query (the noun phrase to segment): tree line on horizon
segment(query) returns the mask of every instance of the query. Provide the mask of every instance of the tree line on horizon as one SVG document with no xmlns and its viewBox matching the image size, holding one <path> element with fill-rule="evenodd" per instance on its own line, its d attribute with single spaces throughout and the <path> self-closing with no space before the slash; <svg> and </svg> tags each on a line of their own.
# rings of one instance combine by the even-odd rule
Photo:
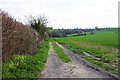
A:
<svg viewBox="0 0 120 80">
<path fill-rule="evenodd" d="M 77 34 L 74 36 L 83 36 L 87 35 L 87 31 L 88 32 L 91 34 L 95 34 L 95 31 L 102 30 L 104 30 L 113 29 L 109 27 L 104 28 L 100 28 L 96 27 L 92 29 L 93 28 L 89 29 L 83 29 L 79 28 L 69 29 L 62 29 L 64 28 L 60 29 L 53 29 L 52 27 L 48 27 L 48 33 L 49 37 L 67 37 L 67 35 L 73 34 Z"/>
</svg>

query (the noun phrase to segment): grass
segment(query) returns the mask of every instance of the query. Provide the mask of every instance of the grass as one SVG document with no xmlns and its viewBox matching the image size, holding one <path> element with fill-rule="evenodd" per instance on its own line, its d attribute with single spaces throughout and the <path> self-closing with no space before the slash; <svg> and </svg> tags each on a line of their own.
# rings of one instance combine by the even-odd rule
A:
<svg viewBox="0 0 120 80">
<path fill-rule="evenodd" d="M 111 31 L 107 30 L 103 30 L 101 31 L 97 31 L 96 34 L 92 35 L 82 36 L 71 37 L 61 38 L 55 38 L 55 40 L 62 44 L 63 44 L 69 49 L 72 51 L 81 55 L 88 61 L 112 73 L 116 73 L 117 75 L 117 70 L 107 65 L 117 65 L 118 63 L 118 51 L 119 51 L 117 47 L 118 47 L 118 34 L 115 30 Z M 101 60 L 95 60 L 94 58 L 86 57 L 83 52 L 84 51 L 100 59 Z"/>
<path fill-rule="evenodd" d="M 55 52 L 61 61 L 67 63 L 72 61 L 66 56 L 68 55 L 65 55 L 65 54 L 61 48 L 57 46 L 55 42 L 52 42 L 53 47 Z"/>
<path fill-rule="evenodd" d="M 49 45 L 49 40 L 45 41 L 39 48 L 39 51 L 34 55 L 15 55 L 11 57 L 8 61 L 3 64 L 3 72 L 2 70 L 3 75 L 2 76 L 4 79 L 9 78 L 18 78 L 16 79 L 21 78 L 25 78 L 25 80 L 33 79 L 37 78 L 38 75 L 43 69 L 47 59 L 49 46 L 48 43 Z"/>
<path fill-rule="evenodd" d="M 100 67 L 105 70 L 111 73 L 116 74 L 118 73 L 118 70 L 111 67 L 102 62 L 89 57 L 83 56 L 85 59 L 85 60 L 90 62 L 94 64 L 95 66 Z"/>
<path fill-rule="evenodd" d="M 68 37 L 74 37 L 72 36 L 77 35 L 77 33 L 73 33 L 75 34 L 70 34 L 66 36 Z"/>
<path fill-rule="evenodd" d="M 88 43 L 98 45 L 96 44 L 109 47 L 113 47 L 117 48 L 118 44 L 118 34 L 114 32 L 110 31 L 98 31 L 98 33 L 97 31 L 95 35 L 94 35 L 80 36 L 67 38 L 65 39 L 69 39 L 82 42 L 87 42 Z"/>
</svg>

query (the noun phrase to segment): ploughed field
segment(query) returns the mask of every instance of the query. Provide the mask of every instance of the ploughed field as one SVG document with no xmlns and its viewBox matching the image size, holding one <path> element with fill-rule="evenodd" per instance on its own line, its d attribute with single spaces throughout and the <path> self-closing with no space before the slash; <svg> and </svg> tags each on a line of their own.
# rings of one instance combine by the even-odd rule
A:
<svg viewBox="0 0 120 80">
<path fill-rule="evenodd" d="M 112 73 L 113 74 L 117 74 L 118 70 L 118 50 L 119 52 L 118 45 L 119 47 L 118 42 L 118 31 L 117 29 L 115 30 L 99 30 L 95 32 L 96 33 L 92 35 L 88 33 L 87 34 L 86 36 L 72 36 L 68 35 L 71 37 L 58 38 L 54 38 L 55 40 L 70 50 L 78 54 L 87 61 L 91 62 L 93 64 L 97 67 L 99 67 L 103 69 L 108 72 Z"/>
</svg>

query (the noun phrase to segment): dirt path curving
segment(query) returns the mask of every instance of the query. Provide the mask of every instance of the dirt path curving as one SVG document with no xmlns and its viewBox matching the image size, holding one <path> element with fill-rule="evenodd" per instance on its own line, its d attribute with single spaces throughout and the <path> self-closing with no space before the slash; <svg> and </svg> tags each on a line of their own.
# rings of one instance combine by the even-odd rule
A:
<svg viewBox="0 0 120 80">
<path fill-rule="evenodd" d="M 65 48 L 61 45 L 57 43 L 58 46 L 63 49 L 64 53 L 73 61 L 69 63 L 64 63 L 60 61 L 56 55 L 56 54 L 53 49 L 51 42 L 50 43 L 50 49 L 48 55 L 48 59 L 46 65 L 46 66 L 42 73 L 42 78 L 106 78 L 110 77 L 106 74 L 100 73 L 100 72 L 90 68 L 91 67 L 89 67 L 85 65 L 84 64 L 79 58 L 80 58 L 78 55 L 74 54 L 70 51 Z"/>
</svg>

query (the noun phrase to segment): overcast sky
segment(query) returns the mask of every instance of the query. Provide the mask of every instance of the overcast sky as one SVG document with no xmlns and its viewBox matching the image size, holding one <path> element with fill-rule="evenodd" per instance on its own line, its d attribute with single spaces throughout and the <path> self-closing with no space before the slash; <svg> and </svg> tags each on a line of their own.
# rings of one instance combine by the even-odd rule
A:
<svg viewBox="0 0 120 80">
<path fill-rule="evenodd" d="M 118 1 L 120 1 L 120 0 L 0 0 L 0 9 L 1 9 L 11 14 L 11 16 L 24 23 L 26 23 L 26 16 L 29 16 L 30 14 L 34 16 L 40 15 L 44 15 L 48 20 L 49 22 L 48 26 L 50 26 L 54 28 L 94 28 L 95 26 L 102 27 L 117 27 L 118 25 Z"/>
</svg>

